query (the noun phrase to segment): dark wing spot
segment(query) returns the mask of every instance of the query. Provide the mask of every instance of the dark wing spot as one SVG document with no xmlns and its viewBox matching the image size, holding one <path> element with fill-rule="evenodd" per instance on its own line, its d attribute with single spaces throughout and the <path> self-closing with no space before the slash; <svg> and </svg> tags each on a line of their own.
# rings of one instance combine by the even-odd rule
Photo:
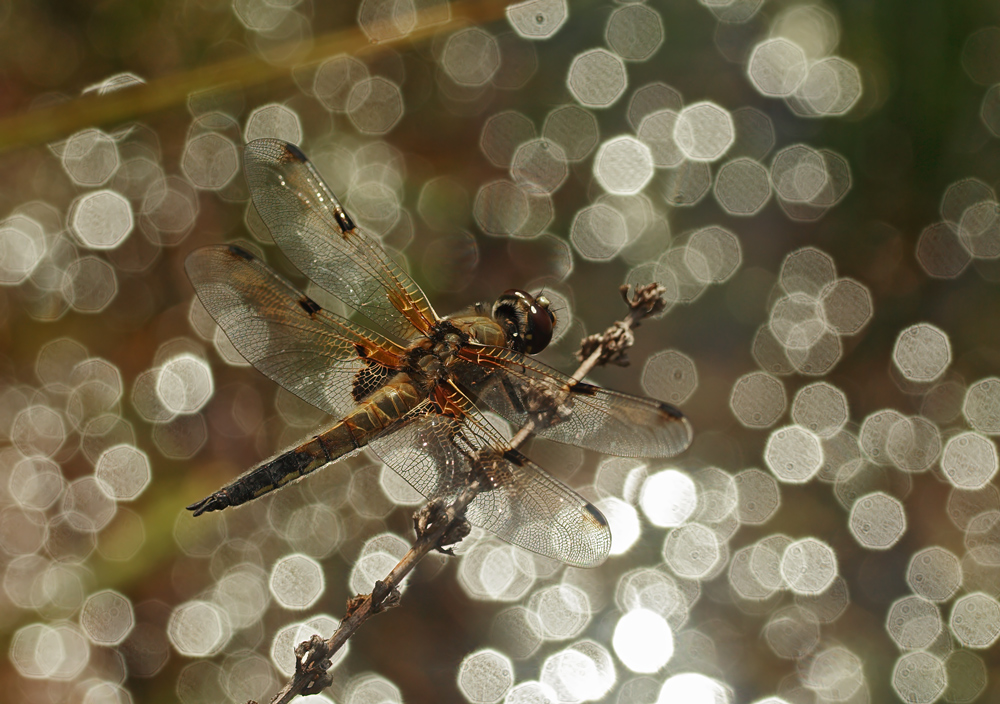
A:
<svg viewBox="0 0 1000 704">
<path fill-rule="evenodd" d="M 661 412 L 673 419 L 680 420 L 685 418 L 684 414 L 678 409 L 669 404 L 660 402 L 658 405 Z"/>
<path fill-rule="evenodd" d="M 584 506 L 584 510 L 589 513 L 594 520 L 601 526 L 607 526 L 609 525 L 605 517 L 596 507 L 589 503 Z"/>
<path fill-rule="evenodd" d="M 570 391 L 576 393 L 587 396 L 594 396 L 600 387 L 584 382 L 577 382 L 569 386 Z"/>
<path fill-rule="evenodd" d="M 228 248 L 229 253 L 233 255 L 241 258 L 245 260 L 252 261 L 254 258 L 252 254 L 243 248 L 237 245 L 229 245 Z"/>
<path fill-rule="evenodd" d="M 516 466 L 521 467 L 525 465 L 527 458 L 521 453 L 515 449 L 509 448 L 503 452 L 503 458 Z"/>
<path fill-rule="evenodd" d="M 358 403 L 366 399 L 383 386 L 395 372 L 377 363 L 369 362 L 366 366 L 358 371 L 354 377 L 352 389 L 352 398 Z"/>
<path fill-rule="evenodd" d="M 308 159 L 302 151 L 294 144 L 290 143 L 286 143 L 285 146 L 286 151 L 291 160 L 293 159 L 304 163 L 308 162 Z"/>
<path fill-rule="evenodd" d="M 311 316 L 323 309 L 317 303 L 307 296 L 303 296 L 298 302 L 300 306 L 305 312 Z"/>
<path fill-rule="evenodd" d="M 339 209 L 335 211 L 335 217 L 341 229 L 344 233 L 355 229 L 356 225 L 347 213 Z"/>
</svg>

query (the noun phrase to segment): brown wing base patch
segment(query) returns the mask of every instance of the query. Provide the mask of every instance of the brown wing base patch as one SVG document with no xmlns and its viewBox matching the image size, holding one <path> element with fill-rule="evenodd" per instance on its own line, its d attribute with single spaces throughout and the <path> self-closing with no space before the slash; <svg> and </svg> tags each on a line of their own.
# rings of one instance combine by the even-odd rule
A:
<svg viewBox="0 0 1000 704">
<path fill-rule="evenodd" d="M 375 391 L 385 385 L 396 372 L 370 360 L 366 360 L 366 366 L 358 371 L 355 375 L 352 388 L 352 398 L 359 403 L 366 399 Z"/>
</svg>

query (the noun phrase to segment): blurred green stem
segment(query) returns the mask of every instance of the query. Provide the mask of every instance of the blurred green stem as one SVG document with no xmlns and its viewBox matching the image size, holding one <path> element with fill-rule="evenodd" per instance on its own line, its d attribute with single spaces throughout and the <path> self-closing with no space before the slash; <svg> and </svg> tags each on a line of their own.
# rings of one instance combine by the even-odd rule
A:
<svg viewBox="0 0 1000 704">
<path fill-rule="evenodd" d="M 66 103 L 58 103 L 0 118 L 0 152 L 57 141 L 85 128 L 111 127 L 183 104 L 192 93 L 217 86 L 224 90 L 229 86 L 237 90 L 285 78 L 294 66 L 271 64 L 255 54 L 248 54 L 218 63 L 158 78 L 145 84 L 101 95 L 90 94 Z M 297 66 L 318 62 L 337 54 L 359 56 L 380 52 L 383 48 L 422 41 L 448 27 L 485 24 L 500 19 L 508 2 L 497 0 L 468 0 L 450 4 L 450 20 L 439 24 L 423 24 L 405 36 L 384 42 L 372 43 L 357 25 L 316 38 L 309 50 L 295 54 Z"/>
</svg>

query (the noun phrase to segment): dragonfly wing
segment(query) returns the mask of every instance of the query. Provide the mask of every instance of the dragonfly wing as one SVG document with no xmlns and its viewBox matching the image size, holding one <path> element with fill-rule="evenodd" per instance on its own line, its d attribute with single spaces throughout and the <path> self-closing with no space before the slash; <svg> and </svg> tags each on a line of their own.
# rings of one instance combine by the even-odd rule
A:
<svg viewBox="0 0 1000 704">
<path fill-rule="evenodd" d="M 342 416 L 389 378 L 402 363 L 403 349 L 393 342 L 323 309 L 246 250 L 234 245 L 217 245 L 197 249 L 186 260 L 186 271 L 201 301 L 243 357 L 262 373 L 307 402 L 333 415 Z"/>
<path fill-rule="evenodd" d="M 448 413 L 441 413 L 441 406 L 430 399 L 401 419 L 392 430 L 371 442 L 370 446 L 388 465 L 427 498 L 454 499 L 472 476 L 484 476 L 487 489 L 479 493 L 467 508 L 466 517 L 470 522 L 521 548 L 577 566 L 595 566 L 606 558 L 610 550 L 611 534 L 607 521 L 599 510 L 568 487 L 549 475 L 506 442 L 468 400 L 456 392 L 449 392 Z"/>
<path fill-rule="evenodd" d="M 680 453 L 690 445 L 693 435 L 689 421 L 679 410 L 668 404 L 580 382 L 526 356 L 502 347 L 470 347 L 463 351 L 463 362 L 453 367 L 457 379 L 471 394 L 497 413 L 518 426 L 533 423 L 533 433 L 545 438 L 609 454 L 630 457 L 669 457 Z"/>
<path fill-rule="evenodd" d="M 273 139 L 260 139 L 247 144 L 244 153 L 244 169 L 254 205 L 278 244 L 294 265 L 316 283 L 398 339 L 407 340 L 427 331 L 438 318 L 417 284 L 385 253 L 376 239 L 354 223 L 313 166 L 298 148 L 291 144 Z"/>
</svg>

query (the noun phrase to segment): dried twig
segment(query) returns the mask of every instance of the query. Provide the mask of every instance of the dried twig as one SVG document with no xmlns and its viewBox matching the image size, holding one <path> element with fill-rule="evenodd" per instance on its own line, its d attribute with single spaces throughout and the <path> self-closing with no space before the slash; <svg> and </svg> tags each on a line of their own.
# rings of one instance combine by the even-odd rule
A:
<svg viewBox="0 0 1000 704">
<path fill-rule="evenodd" d="M 577 356 L 583 363 L 573 376 L 574 381 L 579 381 L 596 366 L 612 363 L 625 367 L 630 363 L 625 353 L 634 342 L 633 329 L 639 327 L 643 318 L 661 312 L 666 306 L 663 296 L 667 289 L 656 283 L 637 287 L 633 296 L 631 285 L 620 286 L 620 293 L 629 309 L 629 313 L 625 320 L 617 321 L 603 333 L 588 336 L 584 338 Z"/>
<path fill-rule="evenodd" d="M 298 694 L 309 695 L 319 693 L 333 682 L 329 672 L 332 657 L 369 617 L 398 605 L 400 598 L 399 585 L 420 560 L 433 549 L 441 549 L 450 543 L 446 535 L 480 490 L 479 481 L 473 481 L 462 490 L 457 498 L 448 507 L 434 501 L 415 515 L 415 520 L 418 536 L 411 548 L 383 580 L 377 581 L 372 594 L 355 596 L 348 601 L 347 611 L 338 628 L 331 637 L 325 640 L 315 635 L 295 648 L 296 670 L 294 676 L 271 700 L 271 704 L 287 704 Z"/>
<path fill-rule="evenodd" d="M 369 617 L 399 604 L 401 582 L 424 556 L 434 549 L 451 554 L 446 546 L 455 544 L 468 533 L 468 525 L 463 518 L 466 508 L 480 491 L 480 481 L 472 480 L 449 506 L 435 499 L 413 516 L 418 539 L 384 580 L 377 581 L 372 594 L 355 596 L 348 601 L 346 613 L 335 633 L 327 640 L 317 635 L 295 647 L 296 669 L 294 676 L 272 699 L 270 704 L 287 704 L 297 695 L 312 695 L 320 692 L 333 682 L 329 670 L 333 656 Z M 639 326 L 641 320 L 664 309 L 664 288 L 656 283 L 638 287 L 631 296 L 631 286 L 622 286 L 620 291 L 630 311 L 625 319 L 617 322 L 600 335 L 591 335 L 583 340 L 577 355 L 583 362 L 572 376 L 574 382 L 581 381 L 595 366 L 613 363 L 623 366 L 629 364 L 624 352 L 634 343 L 633 329 Z M 531 420 L 511 439 L 511 447 L 518 447 L 531 434 L 535 424 Z M 557 406 L 563 402 L 559 399 L 548 399 Z"/>
<path fill-rule="evenodd" d="M 666 288 L 659 284 L 654 283 L 637 287 L 632 296 L 632 286 L 622 285 L 619 290 L 622 297 L 629 309 L 629 313 L 624 320 L 617 321 L 603 333 L 588 336 L 583 339 L 576 356 L 582 363 L 570 378 L 575 382 L 579 382 L 597 366 L 613 363 L 622 366 L 627 366 L 629 362 L 625 351 L 634 344 L 634 334 L 632 330 L 640 325 L 642 319 L 660 312 L 665 308 L 666 304 L 663 298 Z M 521 428 L 511 441 L 511 446 L 516 448 L 530 436 L 535 428 L 535 421 L 531 421 Z M 558 414 L 563 399 L 549 399 L 551 411 Z"/>
</svg>

